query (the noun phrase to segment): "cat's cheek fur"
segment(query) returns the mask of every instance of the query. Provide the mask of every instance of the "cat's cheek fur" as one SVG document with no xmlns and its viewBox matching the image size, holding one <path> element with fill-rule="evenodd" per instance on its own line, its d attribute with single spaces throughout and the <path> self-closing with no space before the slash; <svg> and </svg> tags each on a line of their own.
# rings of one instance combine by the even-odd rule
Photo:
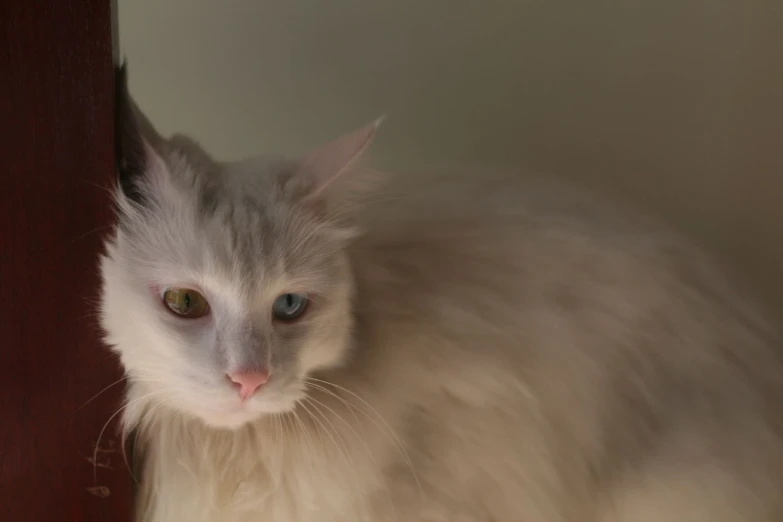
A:
<svg viewBox="0 0 783 522">
<path fill-rule="evenodd" d="M 158 322 L 154 312 L 149 305 L 152 298 L 145 289 L 138 291 L 128 279 L 128 275 L 116 257 L 116 248 L 112 245 L 109 249 L 109 253 L 101 259 L 101 269 L 103 281 L 103 296 L 101 313 L 106 333 L 105 339 L 108 345 L 120 355 L 124 364 L 127 360 L 126 368 L 140 365 L 144 362 L 163 362 L 167 357 L 164 349 L 168 344 L 164 340 L 165 333 L 157 328 Z M 163 346 L 164 350 L 150 351 L 147 346 Z M 146 324 L 145 328 L 139 329 L 137 324 Z M 149 357 L 155 360 L 149 361 Z"/>
<path fill-rule="evenodd" d="M 138 383 L 137 390 L 143 391 L 146 398 L 153 403 L 166 403 L 194 413 L 215 403 L 226 402 L 232 397 L 229 389 L 223 391 L 223 401 L 213 399 L 220 396 L 219 389 L 205 392 L 207 386 L 217 387 L 217 377 L 210 375 L 206 366 L 195 364 L 185 356 L 188 349 L 173 332 L 169 325 L 178 321 L 176 317 L 168 317 L 162 303 L 151 292 L 150 288 L 131 278 L 124 264 L 122 253 L 115 245 L 110 245 L 107 254 L 101 261 L 101 269 L 103 280 L 102 320 L 107 333 L 105 339 L 107 343 L 119 356 L 122 364 L 132 381 Z M 208 394 L 212 400 L 200 400 Z"/>
<path fill-rule="evenodd" d="M 310 340 L 303 345 L 300 353 L 299 368 L 300 378 L 305 379 L 312 373 L 317 371 L 341 366 L 345 361 L 348 355 L 348 348 L 352 342 L 350 333 L 352 326 L 352 321 L 349 316 L 335 316 L 331 324 L 334 330 L 334 334 L 318 339 Z"/>
<path fill-rule="evenodd" d="M 353 343 L 352 334 L 354 323 L 348 295 L 342 295 L 339 304 L 335 304 L 319 319 L 299 352 L 299 370 L 300 378 L 304 379 L 312 373 L 321 370 L 329 369 L 343 365 L 348 357 Z"/>
<path fill-rule="evenodd" d="M 341 253 L 335 257 L 329 278 L 338 284 L 330 284 L 322 294 L 313 296 L 314 301 L 310 303 L 303 319 L 305 330 L 295 363 L 296 368 L 295 373 L 298 380 L 306 380 L 312 373 L 341 366 L 347 361 L 353 346 L 354 312 L 354 285 L 348 259 Z M 286 324 L 278 324 L 277 328 L 286 329 Z"/>
</svg>

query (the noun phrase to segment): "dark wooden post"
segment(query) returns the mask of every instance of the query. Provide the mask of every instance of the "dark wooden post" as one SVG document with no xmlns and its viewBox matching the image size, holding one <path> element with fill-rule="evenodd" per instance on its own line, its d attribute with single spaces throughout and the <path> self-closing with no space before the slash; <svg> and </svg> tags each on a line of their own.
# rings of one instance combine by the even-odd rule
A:
<svg viewBox="0 0 783 522">
<path fill-rule="evenodd" d="M 114 423 L 105 428 L 95 460 L 95 444 L 104 425 L 120 405 L 122 382 L 89 400 L 121 377 L 117 362 L 101 344 L 96 318 L 97 255 L 111 218 L 108 188 L 113 181 L 112 8 L 109 0 L 1 0 L 0 5 L 0 518 L 3 522 L 130 521 L 132 481 L 121 454 Z"/>
</svg>

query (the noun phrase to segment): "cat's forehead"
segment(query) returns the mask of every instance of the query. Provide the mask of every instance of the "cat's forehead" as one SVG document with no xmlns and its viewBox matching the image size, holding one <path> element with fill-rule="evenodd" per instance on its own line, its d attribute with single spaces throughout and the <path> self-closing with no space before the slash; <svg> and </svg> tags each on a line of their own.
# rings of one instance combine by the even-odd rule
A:
<svg viewBox="0 0 783 522">
<path fill-rule="evenodd" d="M 151 207 L 142 221 L 126 223 L 134 250 L 141 250 L 148 262 L 165 267 L 166 273 L 186 269 L 225 281 L 263 281 L 279 279 L 287 273 L 310 274 L 320 270 L 331 253 L 323 225 L 316 216 L 285 197 L 280 182 L 282 175 L 291 165 L 280 157 L 261 157 L 228 164 L 194 162 L 185 157 L 173 154 L 167 158 L 174 186 L 171 191 L 162 191 L 158 204 Z"/>
<path fill-rule="evenodd" d="M 241 210 L 226 207 L 208 217 L 182 216 L 178 219 L 164 219 L 160 217 L 132 230 L 130 235 L 122 234 L 121 249 L 133 270 L 143 281 L 154 286 L 187 285 L 193 284 L 206 290 L 219 293 L 227 300 L 238 303 L 253 301 L 255 297 L 294 290 L 312 292 L 329 285 L 336 275 L 335 251 L 327 240 L 319 235 L 320 227 L 297 215 L 275 217 L 267 212 L 245 207 Z"/>
<path fill-rule="evenodd" d="M 172 181 L 181 196 L 191 204 L 197 206 L 199 211 L 203 213 L 215 212 L 222 206 L 231 206 L 241 209 L 245 207 L 256 208 L 260 205 L 267 206 L 272 205 L 281 199 L 280 185 L 279 181 L 292 171 L 293 163 L 280 156 L 264 156 L 249 158 L 233 162 L 216 162 L 200 153 L 200 149 L 193 146 L 186 147 L 175 141 L 170 147 L 166 158 Z"/>
</svg>

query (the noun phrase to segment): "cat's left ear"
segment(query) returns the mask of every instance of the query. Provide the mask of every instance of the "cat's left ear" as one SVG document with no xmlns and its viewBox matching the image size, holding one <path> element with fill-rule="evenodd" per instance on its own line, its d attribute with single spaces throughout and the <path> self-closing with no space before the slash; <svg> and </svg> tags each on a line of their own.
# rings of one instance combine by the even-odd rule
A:
<svg viewBox="0 0 783 522">
<path fill-rule="evenodd" d="M 296 170 L 307 175 L 311 183 L 305 199 L 317 199 L 327 187 L 349 170 L 370 145 L 384 117 L 380 117 L 372 123 L 338 138 L 329 143 L 314 150 L 299 159 Z"/>
</svg>

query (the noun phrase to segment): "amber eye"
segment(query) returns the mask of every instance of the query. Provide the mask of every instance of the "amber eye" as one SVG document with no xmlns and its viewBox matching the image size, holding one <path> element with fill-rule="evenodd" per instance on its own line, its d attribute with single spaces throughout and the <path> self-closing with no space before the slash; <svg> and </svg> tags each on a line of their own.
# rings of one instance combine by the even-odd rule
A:
<svg viewBox="0 0 783 522">
<path fill-rule="evenodd" d="M 202 317 L 207 314 L 209 307 L 208 303 L 205 297 L 195 290 L 184 288 L 168 288 L 163 294 L 163 303 L 175 314 L 184 318 L 197 318 Z"/>
</svg>

